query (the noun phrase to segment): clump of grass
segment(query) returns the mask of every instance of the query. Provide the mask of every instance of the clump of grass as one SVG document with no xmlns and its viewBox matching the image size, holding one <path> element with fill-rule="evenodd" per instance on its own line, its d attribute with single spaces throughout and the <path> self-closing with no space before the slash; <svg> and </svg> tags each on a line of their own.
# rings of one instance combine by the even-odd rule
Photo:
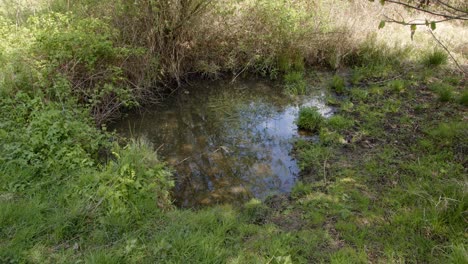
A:
<svg viewBox="0 0 468 264">
<path fill-rule="evenodd" d="M 345 91 L 345 83 L 344 79 L 340 76 L 338 75 L 334 75 L 331 81 L 329 86 L 331 90 L 338 94 L 343 94 Z"/>
<path fill-rule="evenodd" d="M 303 72 L 299 71 L 291 71 L 293 72 L 289 72 L 284 75 L 285 87 L 287 92 L 294 95 L 305 94 L 306 90 L 306 83 L 304 79 Z"/>
<path fill-rule="evenodd" d="M 251 199 L 250 201 L 244 204 L 243 210 L 243 214 L 246 218 L 246 220 L 250 223 L 258 224 L 262 223 L 268 214 L 269 210 L 269 208 L 259 200 L 257 199 Z"/>
<path fill-rule="evenodd" d="M 396 79 L 398 80 L 394 80 L 390 82 L 389 81 L 389 86 L 392 91 L 399 93 L 404 92 L 405 90 L 406 85 L 404 81 L 400 79 Z"/>
<path fill-rule="evenodd" d="M 351 90 L 351 98 L 354 100 L 361 101 L 365 100 L 368 96 L 368 94 L 369 92 L 365 90 L 357 88 Z"/>
<path fill-rule="evenodd" d="M 294 185 L 294 186 L 291 191 L 291 197 L 296 198 L 300 198 L 309 194 L 313 191 L 311 186 L 310 184 L 306 184 L 300 181 Z"/>
<path fill-rule="evenodd" d="M 448 84 L 440 82 L 436 83 L 435 83 L 430 86 L 430 89 L 437 94 L 438 98 L 439 101 L 443 102 L 447 102 L 452 100 L 454 96 L 454 87 Z"/>
<path fill-rule="evenodd" d="M 428 52 L 423 55 L 422 61 L 423 65 L 430 67 L 436 67 L 447 64 L 448 60 L 448 56 L 447 53 L 442 50 L 438 49 L 434 49 L 433 51 Z"/>
<path fill-rule="evenodd" d="M 458 101 L 461 105 L 468 106 L 468 90 L 466 90 L 462 92 L 458 100 Z"/>
<path fill-rule="evenodd" d="M 339 131 L 345 130 L 350 128 L 354 125 L 354 121 L 353 120 L 340 115 L 334 115 L 327 120 L 327 127 Z"/>
<path fill-rule="evenodd" d="M 318 130 L 322 125 L 324 121 L 324 119 L 322 115 L 321 115 L 316 107 L 302 107 L 299 112 L 299 116 L 296 122 L 298 127 L 302 129 L 308 130 L 313 132 Z"/>
<path fill-rule="evenodd" d="M 320 141 L 324 146 L 328 146 L 341 143 L 346 143 L 346 142 L 342 135 L 339 133 L 335 131 L 332 131 L 326 128 L 322 128 L 324 129 L 321 129 L 319 135 Z"/>
</svg>

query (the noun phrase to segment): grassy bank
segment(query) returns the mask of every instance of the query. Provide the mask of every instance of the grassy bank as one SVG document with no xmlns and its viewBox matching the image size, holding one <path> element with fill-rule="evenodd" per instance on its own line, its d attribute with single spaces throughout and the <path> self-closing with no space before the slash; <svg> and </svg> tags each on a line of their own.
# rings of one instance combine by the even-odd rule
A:
<svg viewBox="0 0 468 264">
<path fill-rule="evenodd" d="M 321 263 L 464 263 L 468 257 L 466 232 L 467 98 L 466 81 L 448 65 L 448 55 L 426 48 L 431 45 L 425 34 L 416 34 L 414 43 L 383 44 L 382 36 L 401 36 L 397 28 L 388 27 L 376 34 L 367 34 L 379 24 L 372 20 L 356 25 L 360 18 L 382 12 L 374 5 L 336 1 L 173 1 L 145 1 L 135 6 L 133 1 L 39 1 L 26 5 L 6 1 L 0 8 L 0 206 L 0 263 Z M 289 196 L 271 197 L 264 201 L 253 200 L 239 208 L 227 205 L 193 211 L 173 208 L 170 201 L 171 173 L 157 157 L 151 145 L 142 138 L 118 145 L 119 137 L 105 130 L 105 122 L 117 116 L 120 110 L 159 100 L 162 92 L 183 83 L 194 75 L 213 78 L 239 76 L 246 73 L 284 79 L 286 93 L 307 93 L 308 86 L 303 78 L 312 65 L 337 69 L 335 76 L 326 81 L 330 91 L 328 103 L 337 107 L 337 114 L 327 120 L 310 109 L 302 109 L 297 125 L 317 133 L 319 141 L 297 141 L 295 149 L 302 171 L 301 181 Z M 446 26 L 456 57 L 465 61 L 463 45 L 457 38 L 467 33 L 456 24 Z M 341 20 L 351 14 L 360 14 L 349 20 Z"/>
</svg>

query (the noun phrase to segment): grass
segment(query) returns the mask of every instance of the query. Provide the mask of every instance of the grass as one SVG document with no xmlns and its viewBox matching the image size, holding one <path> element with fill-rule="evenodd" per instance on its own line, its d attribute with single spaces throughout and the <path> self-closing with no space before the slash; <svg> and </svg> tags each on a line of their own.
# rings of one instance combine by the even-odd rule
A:
<svg viewBox="0 0 468 264">
<path fill-rule="evenodd" d="M 343 94 L 345 91 L 345 83 L 344 79 L 340 76 L 338 75 L 334 75 L 331 81 L 329 86 L 331 90 L 338 94 Z"/>
<path fill-rule="evenodd" d="M 449 84 L 441 82 L 437 82 L 430 85 L 430 89 L 435 93 L 437 94 L 439 101 L 443 102 L 447 102 L 452 100 L 454 97 L 454 87 Z"/>
<path fill-rule="evenodd" d="M 438 67 L 447 64 L 448 60 L 448 56 L 446 52 L 440 49 L 434 49 L 433 51 L 427 52 L 423 55 L 422 61 L 423 65 L 427 66 L 428 67 Z"/>
<path fill-rule="evenodd" d="M 313 132 L 318 130 L 321 126 L 324 121 L 323 117 L 320 113 L 317 108 L 313 107 L 304 107 L 299 110 L 299 116 L 297 120 L 296 121 L 297 126 L 302 129 L 308 130 Z"/>
<path fill-rule="evenodd" d="M 463 120 L 464 107 L 451 100 L 443 105 L 439 104 L 440 98 L 438 93 L 431 95 L 424 80 L 411 83 L 411 88 L 399 89 L 411 74 L 397 73 L 404 78 L 389 83 L 388 87 L 373 87 L 377 92 L 368 92 L 365 101 L 352 90 L 370 90 L 367 85 L 352 88 L 350 98 L 348 103 L 355 103 L 356 107 L 341 110 L 337 124 L 345 120 L 354 120 L 350 125 L 337 125 L 331 119 L 321 132 L 338 131 L 350 139 L 348 144 L 330 144 L 321 137 L 319 142 L 302 142 L 296 146 L 305 175 L 301 184 L 293 193 L 298 198 L 295 202 L 306 212 L 315 211 L 314 219 L 320 219 L 322 229 L 332 226 L 337 233 L 337 240 L 343 243 L 339 250 L 330 255 L 330 261 L 338 263 L 396 262 L 457 262 L 466 257 L 466 249 L 459 247 L 460 243 L 466 243 L 463 233 L 463 216 L 466 206 L 464 190 L 465 170 L 462 164 L 466 161 L 465 153 L 468 127 Z M 432 79 L 444 79 L 447 72 L 432 72 Z M 463 84 L 450 88 L 453 94 L 463 91 Z M 426 105 L 415 113 L 413 104 Z M 365 247 L 367 254 L 359 250 Z M 433 250 L 443 247 L 447 250 Z M 322 184 L 316 182 L 321 179 Z"/>
</svg>

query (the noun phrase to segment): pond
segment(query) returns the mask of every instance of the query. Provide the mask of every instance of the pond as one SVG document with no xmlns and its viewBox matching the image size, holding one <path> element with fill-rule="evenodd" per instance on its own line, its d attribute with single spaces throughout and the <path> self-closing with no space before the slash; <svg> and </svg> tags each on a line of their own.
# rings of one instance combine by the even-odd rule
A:
<svg viewBox="0 0 468 264">
<path fill-rule="evenodd" d="M 223 203 L 242 203 L 254 197 L 260 199 L 273 194 L 289 192 L 298 177 L 299 169 L 295 159 L 291 154 L 294 140 L 310 136 L 298 130 L 294 122 L 301 106 L 316 106 L 324 116 L 331 115 L 332 109 L 324 104 L 324 93 L 318 90 L 315 95 L 294 99 L 284 94 L 283 89 L 279 86 L 269 82 L 256 80 L 242 80 L 232 83 L 226 81 L 206 82 L 194 84 L 172 96 L 159 105 L 147 108 L 142 112 L 131 113 L 112 126 L 121 134 L 128 137 L 145 137 L 153 143 L 160 157 L 173 168 L 176 185 L 173 195 L 176 205 L 183 207 L 195 207 Z"/>
</svg>

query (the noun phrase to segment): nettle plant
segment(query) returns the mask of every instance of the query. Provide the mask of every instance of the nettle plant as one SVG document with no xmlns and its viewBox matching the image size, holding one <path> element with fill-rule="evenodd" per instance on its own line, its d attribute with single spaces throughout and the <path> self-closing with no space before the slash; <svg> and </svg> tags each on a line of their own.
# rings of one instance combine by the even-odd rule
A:
<svg viewBox="0 0 468 264">
<path fill-rule="evenodd" d="M 131 87 L 125 76 L 122 66 L 125 60 L 130 57 L 138 54 L 138 50 L 115 46 L 113 40 L 116 33 L 107 23 L 98 19 L 90 18 L 80 19 L 71 14 L 50 13 L 46 15 L 31 17 L 29 23 L 31 32 L 34 32 L 34 43 L 31 48 L 33 54 L 36 59 L 37 68 L 41 69 L 39 84 L 50 99 L 61 100 L 73 96 L 80 103 L 89 107 L 93 116 L 98 124 L 114 116 L 122 106 L 130 107 L 136 104 Z"/>
</svg>

